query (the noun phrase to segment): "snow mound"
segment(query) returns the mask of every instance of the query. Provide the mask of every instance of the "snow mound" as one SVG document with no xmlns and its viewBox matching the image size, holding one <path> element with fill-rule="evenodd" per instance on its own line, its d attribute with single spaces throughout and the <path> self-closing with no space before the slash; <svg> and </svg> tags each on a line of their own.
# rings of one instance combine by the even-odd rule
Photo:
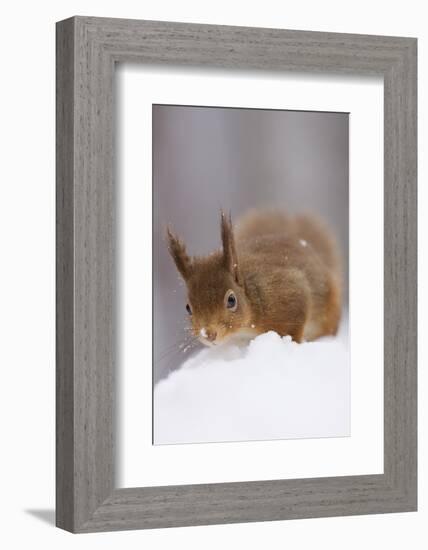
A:
<svg viewBox="0 0 428 550">
<path fill-rule="evenodd" d="M 269 332 L 256 337 L 245 349 L 234 346 L 204 349 L 186 361 L 182 367 L 157 384 L 154 390 L 154 444 L 197 443 L 208 442 L 349 436 L 350 430 L 350 375 L 349 352 L 346 340 L 342 337 L 323 338 L 318 341 L 298 344 L 273 332 Z"/>
</svg>

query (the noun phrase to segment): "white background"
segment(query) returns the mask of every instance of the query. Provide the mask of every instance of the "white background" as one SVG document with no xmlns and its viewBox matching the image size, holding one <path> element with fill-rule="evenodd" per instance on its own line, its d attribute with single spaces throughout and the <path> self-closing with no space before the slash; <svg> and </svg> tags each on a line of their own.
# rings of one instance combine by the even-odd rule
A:
<svg viewBox="0 0 428 550">
<path fill-rule="evenodd" d="M 186 528 L 141 532 L 112 533 L 75 536 L 54 529 L 50 523 L 54 501 L 54 90 L 54 22 L 73 14 L 156 19 L 345 32 L 419 36 L 419 95 L 421 102 L 419 110 L 419 171 L 420 191 L 419 210 L 422 214 L 427 208 L 427 133 L 428 111 L 424 98 L 428 93 L 426 48 L 428 36 L 423 2 L 410 0 L 404 4 L 384 0 L 377 2 L 362 1 L 344 4 L 338 1 L 281 3 L 268 0 L 253 5 L 243 0 L 208 3 L 182 0 L 134 2 L 128 0 L 114 1 L 24 2 L 17 1 L 4 6 L 2 12 L 2 66 L 1 107 L 2 163 L 0 211 L 1 267 L 1 333 L 0 364 L 5 377 L 1 386 L 1 444 L 2 482 L 0 539 L 3 547 L 78 548 L 196 548 L 241 547 L 250 548 L 271 547 L 349 549 L 382 546 L 393 549 L 426 547 L 427 502 L 428 490 L 426 469 L 420 468 L 419 513 L 293 521 L 257 524 Z M 428 413 L 426 370 L 421 367 L 419 381 L 419 465 L 428 461 L 426 420 Z M 420 215 L 420 280 L 427 280 L 426 241 L 422 238 L 428 229 L 426 216 Z M 421 338 L 419 360 L 422 367 L 428 363 L 426 339 Z M 420 335 L 428 330 L 426 308 L 420 307 Z M 428 304 L 425 284 L 418 289 L 422 306 Z"/>
<path fill-rule="evenodd" d="M 120 468 L 117 485 L 126 487 L 157 485 L 200 483 L 379 473 L 383 471 L 383 84 L 379 78 L 364 78 L 292 74 L 281 78 L 270 75 L 236 74 L 187 70 L 175 71 L 172 78 L 166 69 L 132 67 L 122 67 L 117 76 L 119 83 L 119 190 L 121 209 L 119 214 L 120 234 L 120 313 L 119 317 L 120 353 L 118 360 L 121 393 L 118 400 Z M 151 281 L 150 247 L 152 158 L 151 103 L 232 106 L 303 110 L 350 112 L 349 136 L 350 158 L 349 182 L 350 210 L 350 276 L 351 436 L 293 440 L 152 446 L 151 309 L 151 284 L 142 285 L 141 281 Z M 372 313 L 367 317 L 367 303 L 372 305 Z M 357 218 L 364 212 L 364 224 Z M 360 268 L 366 263 L 370 265 L 370 270 Z"/>
</svg>

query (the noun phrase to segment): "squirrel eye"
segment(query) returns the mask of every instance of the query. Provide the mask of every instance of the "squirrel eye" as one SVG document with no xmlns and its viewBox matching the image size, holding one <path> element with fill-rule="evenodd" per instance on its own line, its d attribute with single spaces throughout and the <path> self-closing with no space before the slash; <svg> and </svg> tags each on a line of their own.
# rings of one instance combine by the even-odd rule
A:
<svg viewBox="0 0 428 550">
<path fill-rule="evenodd" d="M 237 299 L 233 291 L 228 291 L 225 296 L 225 304 L 226 308 L 234 312 L 237 308 Z"/>
<path fill-rule="evenodd" d="M 186 304 L 186 309 L 189 315 L 192 315 L 192 311 L 190 305 L 188 304 Z"/>
</svg>

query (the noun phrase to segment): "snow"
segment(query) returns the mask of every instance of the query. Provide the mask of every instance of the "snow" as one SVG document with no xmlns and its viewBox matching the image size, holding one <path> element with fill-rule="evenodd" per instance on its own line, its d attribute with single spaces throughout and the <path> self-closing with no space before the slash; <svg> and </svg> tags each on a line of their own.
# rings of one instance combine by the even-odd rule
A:
<svg viewBox="0 0 428 550">
<path fill-rule="evenodd" d="M 154 391 L 154 444 L 162 444 L 328 437 L 350 436 L 350 369 L 347 328 L 344 322 L 338 337 L 326 337 L 314 342 L 298 344 L 273 332 L 269 332 L 256 337 L 247 347 L 225 346 L 204 349 L 186 361 L 182 366 L 156 385 Z"/>
</svg>

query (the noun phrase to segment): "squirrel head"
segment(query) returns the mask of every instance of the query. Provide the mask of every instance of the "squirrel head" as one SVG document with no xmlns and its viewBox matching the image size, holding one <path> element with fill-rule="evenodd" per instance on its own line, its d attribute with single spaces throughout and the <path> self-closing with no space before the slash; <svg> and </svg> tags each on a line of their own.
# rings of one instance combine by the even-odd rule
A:
<svg viewBox="0 0 428 550">
<path fill-rule="evenodd" d="M 193 333 L 204 345 L 211 346 L 223 343 L 231 339 L 235 336 L 240 336 L 251 331 L 252 318 L 250 305 L 247 298 L 236 249 L 231 216 L 226 216 L 222 211 L 220 222 L 222 248 L 205 257 L 190 257 L 187 253 L 185 244 L 167 228 L 168 248 L 178 270 L 186 285 L 188 298 L 186 306 L 187 313 L 190 319 Z"/>
</svg>

